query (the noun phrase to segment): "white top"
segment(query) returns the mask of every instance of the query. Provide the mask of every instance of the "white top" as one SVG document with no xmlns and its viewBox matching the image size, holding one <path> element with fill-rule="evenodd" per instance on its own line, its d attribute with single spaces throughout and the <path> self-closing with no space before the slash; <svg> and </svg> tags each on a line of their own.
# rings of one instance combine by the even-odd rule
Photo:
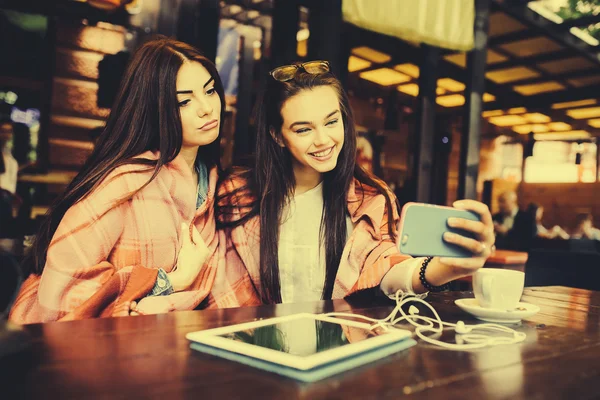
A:
<svg viewBox="0 0 600 400">
<path fill-rule="evenodd" d="M 320 245 L 320 229 L 323 206 L 323 184 L 322 182 L 314 188 L 294 197 L 282 212 L 282 223 L 280 227 L 278 253 L 279 270 L 282 302 L 285 303 L 321 300 L 326 271 L 325 247 Z M 348 215 L 346 219 L 347 237 L 351 234 L 354 227 L 351 219 Z"/>
<path fill-rule="evenodd" d="M 283 303 L 315 301 L 321 300 L 326 271 L 325 250 L 324 246 L 318 246 L 321 242 L 319 236 L 323 205 L 323 182 L 314 188 L 291 199 L 289 204 L 282 212 L 282 223 L 280 227 L 279 238 L 278 255 L 281 295 Z M 398 285 L 395 289 L 401 289 L 405 292 L 413 293 L 412 280 L 414 270 L 420 266 L 425 258 L 410 258 L 396 265 L 388 272 L 393 274 Z M 347 239 L 351 235 L 354 228 L 352 219 L 348 215 L 346 219 L 347 233 Z M 384 293 L 393 298 L 395 293 Z"/>
<path fill-rule="evenodd" d="M 3 157 L 5 166 L 5 172 L 0 174 L 0 188 L 8 191 L 13 194 L 16 192 L 18 168 L 18 164 L 10 152 L 10 150 L 5 150 L 0 152 L 0 156 Z"/>
</svg>

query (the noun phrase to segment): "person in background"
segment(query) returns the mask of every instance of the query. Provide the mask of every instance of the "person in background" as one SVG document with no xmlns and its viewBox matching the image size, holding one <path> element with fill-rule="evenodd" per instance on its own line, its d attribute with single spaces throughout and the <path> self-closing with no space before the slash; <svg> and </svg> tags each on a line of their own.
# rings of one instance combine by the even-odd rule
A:
<svg viewBox="0 0 600 400">
<path fill-rule="evenodd" d="M 591 213 L 582 213 L 577 215 L 576 220 L 576 226 L 571 235 L 571 238 L 576 239 L 585 239 L 600 240 L 600 229 L 593 227 L 593 217 Z"/>
<path fill-rule="evenodd" d="M 545 228 L 542 223 L 544 208 L 538 204 L 534 203 L 530 203 L 527 210 L 534 222 L 534 232 L 536 237 L 547 239 L 553 239 L 557 238 L 562 239 L 569 239 L 570 235 L 563 229 L 557 225 L 554 226 L 550 229 Z"/>
<path fill-rule="evenodd" d="M 12 214 L 12 206 L 16 190 L 18 169 L 18 163 L 11 153 L 11 145 L 13 137 L 13 125 L 9 122 L 2 122 L 0 125 L 0 237 L 8 237 L 12 236 L 14 225 Z"/>
<path fill-rule="evenodd" d="M 493 216 L 494 225 L 494 229 L 496 236 L 496 246 L 501 249 L 522 250 L 526 250 L 529 244 L 533 234 L 532 219 L 528 217 L 527 213 L 520 210 L 518 206 L 516 193 L 513 191 L 508 191 L 501 194 L 498 199 L 499 212 Z"/>
<path fill-rule="evenodd" d="M 89 158 L 63 194 L 51 208 L 35 239 L 26 263 L 32 273 L 24 283 L 10 313 L 10 320 L 17 324 L 129 315 L 132 302 L 149 295 L 160 300 L 161 307 L 152 309 L 156 312 L 194 308 L 208 295 L 216 269 L 207 261 L 218 245 L 214 220 L 214 197 L 219 169 L 219 136 L 225 109 L 223 88 L 214 64 L 192 46 L 160 36 L 144 44 L 138 49 L 129 64 L 104 129 Z"/>
</svg>

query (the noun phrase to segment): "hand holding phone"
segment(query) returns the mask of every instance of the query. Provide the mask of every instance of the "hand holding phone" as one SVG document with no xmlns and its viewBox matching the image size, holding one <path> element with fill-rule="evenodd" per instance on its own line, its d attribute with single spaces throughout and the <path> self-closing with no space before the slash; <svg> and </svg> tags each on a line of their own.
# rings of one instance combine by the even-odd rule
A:
<svg viewBox="0 0 600 400">
<path fill-rule="evenodd" d="M 474 253 L 466 248 L 444 240 L 444 233 L 449 232 L 471 239 L 478 240 L 476 233 L 463 229 L 453 228 L 448 225 L 448 218 L 459 218 L 469 221 L 480 222 L 480 217 L 476 212 L 449 207 L 420 203 L 408 203 L 403 207 L 400 222 L 398 241 L 398 246 L 401 253 L 413 256 L 466 257 L 472 257 Z"/>
</svg>

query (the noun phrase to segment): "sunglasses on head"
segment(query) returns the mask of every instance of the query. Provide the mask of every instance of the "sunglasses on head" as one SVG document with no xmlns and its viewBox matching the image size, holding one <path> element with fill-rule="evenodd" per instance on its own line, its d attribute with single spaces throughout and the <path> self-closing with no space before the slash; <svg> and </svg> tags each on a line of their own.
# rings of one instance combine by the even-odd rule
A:
<svg viewBox="0 0 600 400">
<path fill-rule="evenodd" d="M 310 74 L 317 74 L 326 73 L 330 71 L 330 65 L 328 61 L 319 60 L 317 61 L 311 61 L 299 64 L 286 65 L 278 67 L 268 73 L 276 80 L 281 82 L 285 82 L 290 80 L 294 78 L 298 70 L 302 70 Z"/>
</svg>

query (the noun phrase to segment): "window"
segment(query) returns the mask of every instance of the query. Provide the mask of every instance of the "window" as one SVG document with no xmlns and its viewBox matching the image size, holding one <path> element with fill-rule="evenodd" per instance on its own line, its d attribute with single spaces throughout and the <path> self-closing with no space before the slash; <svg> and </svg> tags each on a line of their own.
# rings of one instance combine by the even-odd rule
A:
<svg viewBox="0 0 600 400">
<path fill-rule="evenodd" d="M 595 182 L 596 178 L 596 153 L 597 149 L 595 143 L 572 143 L 556 141 L 539 141 L 534 144 L 532 157 L 527 158 L 525 166 L 525 182 L 536 183 L 562 183 L 585 182 Z"/>
<path fill-rule="evenodd" d="M 523 148 L 521 143 L 506 143 L 501 146 L 502 168 L 501 177 L 502 179 L 514 182 L 520 182 L 522 179 Z"/>
</svg>

